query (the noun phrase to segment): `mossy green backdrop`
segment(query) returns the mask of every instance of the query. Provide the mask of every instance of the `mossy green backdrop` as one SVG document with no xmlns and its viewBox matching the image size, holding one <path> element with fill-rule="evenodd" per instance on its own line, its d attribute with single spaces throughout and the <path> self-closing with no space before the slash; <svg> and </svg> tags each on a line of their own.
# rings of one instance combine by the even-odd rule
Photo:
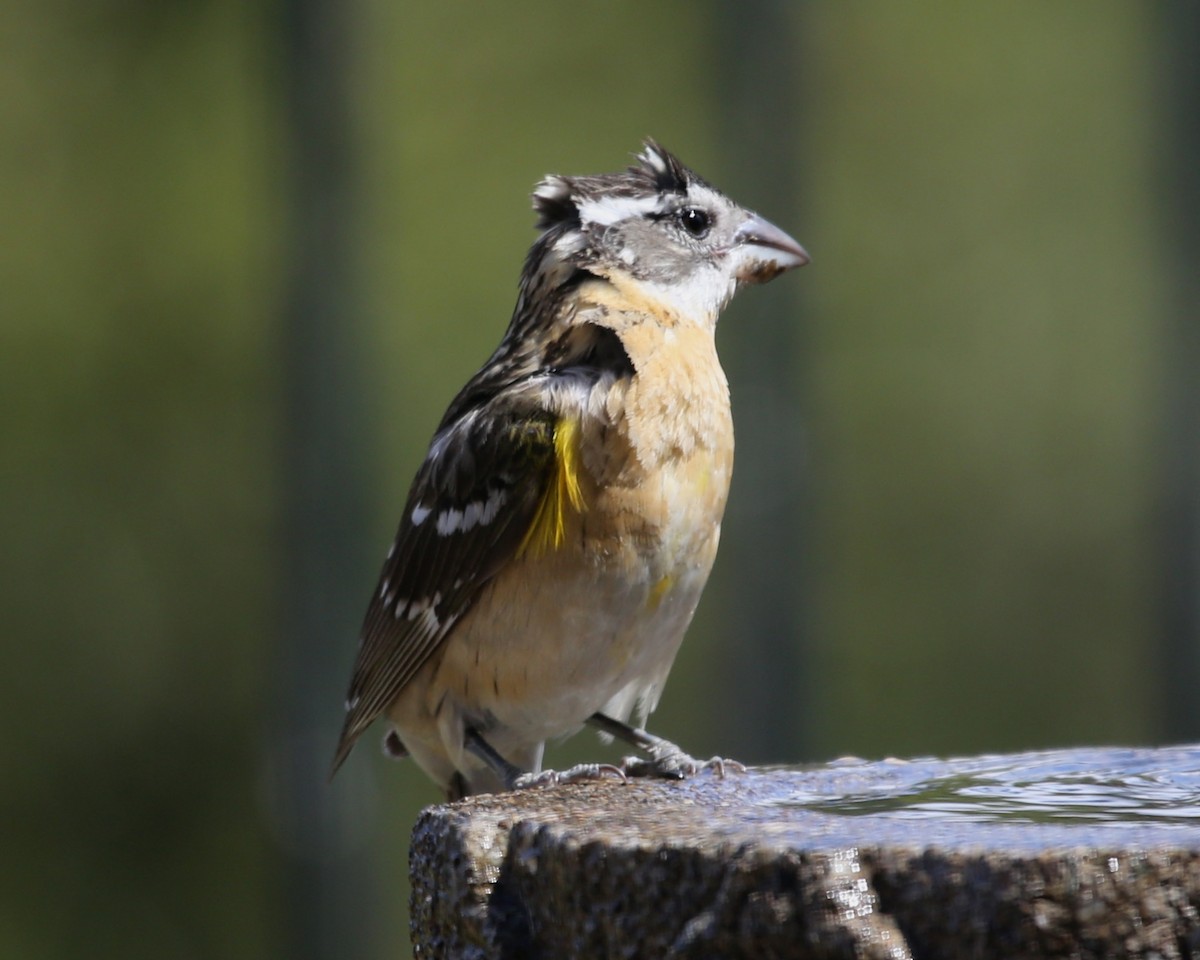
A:
<svg viewBox="0 0 1200 960">
<path fill-rule="evenodd" d="M 412 4 L 363 0 L 350 13 L 351 295 L 345 305 L 363 407 L 360 460 L 328 464 L 371 505 L 350 578 L 366 601 L 412 474 L 446 402 L 502 335 L 533 226 L 527 193 L 541 174 L 614 170 L 647 134 L 801 239 L 813 265 L 741 297 L 724 316 L 718 341 L 736 356 L 744 301 L 769 294 L 774 323 L 797 325 L 796 410 L 771 429 L 803 435 L 803 636 L 770 639 L 805 650 L 794 701 L 774 706 L 787 753 L 751 759 L 804 762 L 844 755 L 944 754 L 1164 739 L 1159 501 L 1165 448 L 1164 408 L 1172 320 L 1161 162 L 1170 128 L 1162 67 L 1167 30 L 1155 7 L 1129 2 L 879 6 L 829 3 L 784 8 L 790 56 L 776 63 L 773 82 L 795 92 L 795 115 L 754 117 L 798 157 L 786 185 L 745 177 L 721 79 L 732 58 L 716 4 Z M 0 13 L 0 348 L 3 647 L 0 956 L 27 958 L 290 956 L 295 914 L 288 829 L 278 816 L 279 690 L 287 484 L 282 438 L 290 193 L 280 9 L 267 3 L 102 0 L 86 5 L 12 0 Z M 341 956 L 405 955 L 406 835 L 420 806 L 439 799 L 413 766 L 386 764 L 369 736 L 335 785 L 356 812 L 327 855 L 374 860 L 358 938 Z M 738 570 L 721 560 L 653 726 L 701 755 L 717 753 L 747 691 L 726 680 L 740 655 Z M 356 611 L 328 635 L 346 667 L 318 680 L 332 745 L 358 626 Z M 585 733 L 551 759 L 612 754 Z M 740 446 L 739 457 L 771 460 L 773 450 Z M 735 478 L 734 499 L 759 496 Z"/>
</svg>

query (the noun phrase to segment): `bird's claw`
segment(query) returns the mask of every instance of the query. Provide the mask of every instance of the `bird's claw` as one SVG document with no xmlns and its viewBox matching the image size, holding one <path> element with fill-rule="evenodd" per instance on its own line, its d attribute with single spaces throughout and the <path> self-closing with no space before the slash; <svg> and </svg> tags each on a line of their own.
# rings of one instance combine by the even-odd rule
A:
<svg viewBox="0 0 1200 960">
<path fill-rule="evenodd" d="M 621 769 L 627 777 L 649 777 L 682 780 L 690 778 L 707 771 L 711 771 L 723 780 L 729 773 L 744 773 L 746 768 L 741 762 L 719 757 L 714 757 L 706 761 L 699 760 L 677 749 L 669 752 L 654 752 L 650 758 L 628 757 L 622 761 Z"/>
<path fill-rule="evenodd" d="M 622 767 L 604 763 L 583 763 L 561 771 L 547 770 L 536 773 L 525 773 L 515 779 L 511 789 L 518 790 L 555 786 L 565 784 L 601 780 L 611 777 L 624 782 L 627 778 L 626 772 Z"/>
</svg>

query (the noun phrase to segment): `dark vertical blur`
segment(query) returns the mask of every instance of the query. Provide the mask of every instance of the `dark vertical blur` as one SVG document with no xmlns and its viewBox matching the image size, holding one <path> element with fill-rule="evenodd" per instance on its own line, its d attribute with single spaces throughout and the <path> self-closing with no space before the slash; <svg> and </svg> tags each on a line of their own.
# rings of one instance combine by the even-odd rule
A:
<svg viewBox="0 0 1200 960">
<path fill-rule="evenodd" d="M 333 785 L 327 784 L 328 766 L 340 713 L 330 678 L 343 676 L 362 604 L 366 575 L 360 553 L 365 535 L 361 314 L 355 293 L 356 190 L 347 70 L 352 7 L 325 0 L 292 0 L 284 5 L 285 83 L 289 186 L 288 286 L 284 329 L 284 496 L 282 634 L 278 660 L 281 701 L 269 751 L 278 768 L 275 784 L 276 817 L 287 860 L 288 958 L 354 958 L 368 955 L 372 933 L 367 918 L 376 916 L 370 861 L 361 846 L 352 854 L 352 836 L 371 829 L 354 803 L 362 792 L 351 770 Z"/>
<path fill-rule="evenodd" d="M 799 277 L 790 277 L 738 299 L 725 323 L 720 349 L 732 385 L 737 451 L 733 488 L 723 530 L 722 559 L 728 592 L 721 649 L 728 658 L 724 671 L 734 705 L 722 722 L 722 750 L 747 762 L 796 762 L 809 754 L 810 704 L 805 685 L 808 675 L 805 556 L 805 428 L 801 366 L 803 327 Z M 739 201 L 766 211 L 769 218 L 804 244 L 800 198 L 803 138 L 799 104 L 803 92 L 797 67 L 798 23 L 794 5 L 778 0 L 755 5 L 752 17 L 745 6 L 728 0 L 716 6 L 716 95 L 719 107 L 718 130 L 725 163 L 721 184 Z"/>
<path fill-rule="evenodd" d="M 1165 90 L 1168 107 L 1163 118 L 1169 143 L 1160 197 L 1167 227 L 1165 248 L 1171 261 L 1173 321 L 1167 335 L 1166 424 L 1161 436 L 1164 444 L 1165 485 L 1160 520 L 1163 542 L 1165 619 L 1163 676 L 1167 691 L 1163 733 L 1168 740 L 1200 740 L 1200 705 L 1196 702 L 1200 684 L 1200 272 L 1200 124 L 1200 8 L 1185 0 L 1176 0 L 1164 7 Z"/>
</svg>

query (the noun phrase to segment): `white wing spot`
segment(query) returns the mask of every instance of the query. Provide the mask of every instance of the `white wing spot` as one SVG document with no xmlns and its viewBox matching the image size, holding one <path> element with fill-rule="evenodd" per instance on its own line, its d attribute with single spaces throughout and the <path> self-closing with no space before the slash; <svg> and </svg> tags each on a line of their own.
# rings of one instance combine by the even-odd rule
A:
<svg viewBox="0 0 1200 960">
<path fill-rule="evenodd" d="M 441 626 L 440 621 L 432 609 L 425 609 L 420 616 L 421 622 L 417 629 L 427 634 L 434 634 L 438 632 Z"/>
<path fill-rule="evenodd" d="M 442 601 L 442 595 L 439 590 L 430 598 L 418 601 L 411 602 L 408 606 L 406 617 L 410 621 L 414 621 L 423 616 L 427 621 L 431 621 L 435 628 L 439 622 L 432 609 Z M 400 608 L 398 605 L 397 612 L 398 617 Z"/>
<path fill-rule="evenodd" d="M 385 559 L 389 561 L 393 558 L 396 548 L 396 543 L 394 540 L 389 547 Z"/>
<path fill-rule="evenodd" d="M 411 514 L 411 521 L 414 526 L 420 526 L 423 521 L 429 516 L 432 511 L 431 508 L 422 504 L 418 504 L 414 508 Z M 391 555 L 389 552 L 389 559 Z"/>
<path fill-rule="evenodd" d="M 390 586 L 390 579 L 386 577 L 382 579 L 379 595 L 382 600 L 387 597 Z"/>
<path fill-rule="evenodd" d="M 441 512 L 438 516 L 436 525 L 437 533 L 442 536 L 447 536 L 452 534 L 462 527 L 463 517 L 463 512 L 456 509 L 450 509 Z"/>
<path fill-rule="evenodd" d="M 348 712 L 354 710 L 358 705 L 360 701 L 360 697 L 356 695 L 345 700 L 345 710 Z"/>
<path fill-rule="evenodd" d="M 480 518 L 480 522 L 486 525 L 491 523 L 495 519 L 507 498 L 506 492 L 502 489 L 497 489 L 492 491 L 483 507 Z"/>
<path fill-rule="evenodd" d="M 508 494 L 502 489 L 496 489 L 491 492 L 486 501 L 476 500 L 469 503 L 461 510 L 451 509 L 439 514 L 436 528 L 439 535 L 446 536 L 459 532 L 466 532 L 478 525 L 488 525 L 495 519 L 506 500 Z"/>
</svg>

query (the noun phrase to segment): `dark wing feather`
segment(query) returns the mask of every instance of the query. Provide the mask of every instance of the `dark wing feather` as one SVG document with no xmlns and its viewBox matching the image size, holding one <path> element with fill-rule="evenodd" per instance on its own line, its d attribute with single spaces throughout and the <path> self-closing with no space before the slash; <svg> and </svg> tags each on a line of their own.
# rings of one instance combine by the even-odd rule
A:
<svg viewBox="0 0 1200 960">
<path fill-rule="evenodd" d="M 411 487 L 400 527 L 366 615 L 347 701 L 347 713 L 332 768 L 335 773 L 363 731 L 389 706 L 462 617 L 482 588 L 515 553 L 528 530 L 554 468 L 555 415 L 539 407 L 514 408 L 514 396 L 503 394 L 440 429 Z"/>
</svg>

